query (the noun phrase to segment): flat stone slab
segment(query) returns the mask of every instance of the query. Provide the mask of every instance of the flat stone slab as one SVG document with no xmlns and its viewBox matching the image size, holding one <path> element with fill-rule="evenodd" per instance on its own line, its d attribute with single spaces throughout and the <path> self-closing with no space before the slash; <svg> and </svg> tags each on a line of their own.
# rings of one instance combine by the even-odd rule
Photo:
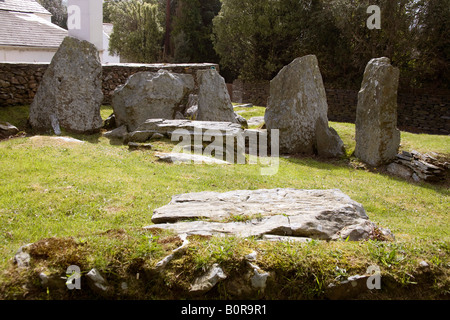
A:
<svg viewBox="0 0 450 320">
<path fill-rule="evenodd" d="M 202 133 L 204 136 L 209 130 L 213 135 L 220 132 L 223 135 L 230 135 L 235 136 L 242 132 L 241 126 L 239 124 L 230 122 L 210 121 L 173 120 L 159 119 L 149 119 L 128 135 L 128 141 L 137 142 L 145 142 L 155 133 L 161 134 L 169 138 L 171 138 L 173 132 L 177 130 L 185 130 L 192 136 L 198 133 Z"/>
<path fill-rule="evenodd" d="M 210 192 L 191 193 L 174 196 L 169 204 L 155 210 L 152 219 L 153 224 L 145 229 L 161 229 L 170 230 L 179 234 L 216 235 L 232 235 L 244 237 L 262 237 L 268 235 L 303 237 L 325 240 L 348 239 L 352 241 L 367 238 L 376 226 L 369 220 L 362 205 L 354 201 L 338 189 L 326 190 L 314 190 L 280 189 L 240 190 L 222 193 Z"/>
<path fill-rule="evenodd" d="M 178 164 L 179 163 L 185 163 L 206 164 L 231 164 L 231 163 L 218 159 L 210 157 L 195 154 L 183 153 L 166 153 L 156 152 L 155 155 L 157 157 L 162 161 Z"/>
</svg>

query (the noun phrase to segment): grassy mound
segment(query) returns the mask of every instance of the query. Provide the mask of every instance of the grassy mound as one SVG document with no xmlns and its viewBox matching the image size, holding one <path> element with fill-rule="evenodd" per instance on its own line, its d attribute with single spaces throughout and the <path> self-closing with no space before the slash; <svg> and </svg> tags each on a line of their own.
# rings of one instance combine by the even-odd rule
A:
<svg viewBox="0 0 450 320">
<path fill-rule="evenodd" d="M 154 151 L 171 151 L 175 144 L 167 140 L 152 142 L 154 148 L 150 151 L 129 151 L 126 146 L 112 144 L 100 134 L 88 136 L 67 134 L 73 138 L 84 140 L 85 144 L 55 143 L 47 138 L 32 139 L 26 133 L 27 106 L 0 109 L 0 119 L 12 123 L 24 131 L 15 138 L 0 142 L 0 270 L 0 299 L 174 299 L 191 298 L 188 287 L 212 265 L 218 262 L 228 276 L 200 299 L 331 299 L 328 285 L 336 284 L 350 276 L 366 273 L 369 266 L 376 265 L 381 269 L 382 290 L 366 290 L 348 298 L 373 299 L 448 299 L 450 292 L 449 180 L 434 184 L 407 181 L 388 175 L 384 168 L 365 168 L 352 154 L 354 147 L 354 125 L 345 123 L 331 123 L 344 141 L 347 151 L 346 157 L 336 160 L 326 160 L 313 157 L 294 156 L 280 159 L 280 168 L 275 176 L 261 176 L 260 165 L 176 165 L 158 162 Z M 186 250 L 179 254 L 161 271 L 155 271 L 155 265 L 181 244 L 180 239 L 169 233 L 153 234 L 142 228 L 150 224 L 153 210 L 168 203 L 173 195 L 188 192 L 270 188 L 278 187 L 305 189 L 339 189 L 363 205 L 370 219 L 380 226 L 392 230 L 397 240 L 390 242 L 375 241 L 351 242 L 269 243 L 251 239 L 227 238 L 191 238 Z M 402 149 L 437 153 L 444 159 L 450 159 L 450 136 L 420 135 L 402 132 Z M 40 273 L 61 278 L 71 264 L 79 266 L 82 273 L 82 290 L 69 290 L 41 282 Z M 242 275 L 252 271 L 244 257 L 253 251 L 258 253 L 255 264 L 270 274 L 265 290 L 251 290 Z M 112 290 L 103 296 L 89 287 L 85 275 L 94 267 L 107 279 Z M 12 262 L 18 248 L 32 242 L 28 250 L 32 258 L 29 269 L 19 269 Z M 243 109 L 241 115 L 247 118 L 264 114 L 264 108 Z M 111 114 L 112 109 L 106 106 L 101 109 L 103 119 Z"/>
</svg>

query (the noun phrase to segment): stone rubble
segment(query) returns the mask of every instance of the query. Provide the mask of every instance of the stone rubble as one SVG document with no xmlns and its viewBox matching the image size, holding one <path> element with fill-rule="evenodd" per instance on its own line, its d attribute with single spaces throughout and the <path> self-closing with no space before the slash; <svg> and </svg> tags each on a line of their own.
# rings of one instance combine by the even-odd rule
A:
<svg viewBox="0 0 450 320">
<path fill-rule="evenodd" d="M 422 154 L 414 150 L 410 152 L 403 151 L 397 155 L 393 163 L 389 164 L 387 168 L 388 172 L 406 179 L 412 178 L 415 181 L 435 182 L 444 179 L 446 171 L 449 170 L 450 166 L 448 163 L 442 163 L 430 154 Z"/>
</svg>

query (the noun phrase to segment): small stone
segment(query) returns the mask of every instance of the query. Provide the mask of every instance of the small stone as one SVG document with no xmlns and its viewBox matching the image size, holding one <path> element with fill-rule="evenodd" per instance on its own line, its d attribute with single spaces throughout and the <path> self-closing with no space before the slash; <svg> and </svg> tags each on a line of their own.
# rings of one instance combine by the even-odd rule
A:
<svg viewBox="0 0 450 320">
<path fill-rule="evenodd" d="M 150 140 L 159 140 L 164 138 L 164 135 L 159 133 L 155 133 L 151 136 Z"/>
<path fill-rule="evenodd" d="M 421 261 L 419 264 L 420 267 L 423 268 L 428 268 L 429 266 L 429 264 L 425 261 Z"/>
<path fill-rule="evenodd" d="M 20 269 L 21 268 L 28 268 L 30 264 L 31 257 L 29 253 L 23 250 L 26 248 L 30 246 L 31 245 L 27 245 L 19 248 L 19 249 L 14 257 L 14 261 Z"/>
<path fill-rule="evenodd" d="M 206 274 L 196 279 L 190 289 L 190 292 L 193 293 L 200 294 L 205 293 L 212 289 L 217 283 L 227 278 L 225 274 L 218 264 L 214 264 L 207 272 Z"/>
<path fill-rule="evenodd" d="M 256 261 L 257 256 L 257 252 L 255 251 L 253 251 L 253 252 L 245 256 L 245 259 L 248 261 Z"/>
<path fill-rule="evenodd" d="M 107 293 L 110 289 L 105 279 L 96 268 L 95 270 L 95 268 L 91 270 L 86 275 L 89 280 L 88 283 L 91 289 L 95 292 L 100 293 L 98 294 L 103 294 Z"/>
<path fill-rule="evenodd" d="M 128 128 L 124 125 L 117 128 L 107 132 L 102 135 L 105 137 L 111 139 L 116 139 L 123 140 L 128 133 L 127 129 Z"/>
<path fill-rule="evenodd" d="M 151 150 L 153 146 L 151 144 L 139 143 L 133 142 L 129 142 L 128 145 L 129 149 L 132 150 Z"/>
</svg>

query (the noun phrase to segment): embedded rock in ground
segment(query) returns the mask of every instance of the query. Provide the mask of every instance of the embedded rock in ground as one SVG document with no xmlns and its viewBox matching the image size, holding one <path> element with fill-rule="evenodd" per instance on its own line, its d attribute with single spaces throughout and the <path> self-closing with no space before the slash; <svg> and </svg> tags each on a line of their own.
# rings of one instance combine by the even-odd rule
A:
<svg viewBox="0 0 450 320">
<path fill-rule="evenodd" d="M 371 60 L 366 67 L 361 88 L 358 95 L 358 101 L 355 126 L 356 134 L 356 140 L 355 155 L 364 162 L 372 166 L 379 166 L 393 161 L 396 157 L 400 143 L 400 133 L 397 127 L 397 94 L 399 79 L 399 69 L 391 66 L 389 58 L 384 57 Z"/>
<path fill-rule="evenodd" d="M 303 237 L 325 240 L 347 239 L 355 241 L 369 238 L 376 225 L 369 220 L 362 205 L 354 201 L 338 190 L 261 189 L 263 190 L 241 190 L 222 193 L 210 192 L 191 193 L 174 196 L 169 204 L 155 210 L 152 219 L 153 224 L 146 229 L 161 229 L 170 230 L 179 234 L 220 235 L 232 235 L 244 237 L 261 237 L 268 235 Z"/>
<path fill-rule="evenodd" d="M 159 158 L 159 160 L 171 163 L 176 163 L 174 164 L 183 163 L 206 164 L 231 164 L 231 163 L 218 159 L 211 157 L 204 156 L 195 154 L 183 153 L 162 153 L 158 152 L 154 155 Z"/>
<path fill-rule="evenodd" d="M 176 74 L 163 69 L 156 72 L 139 72 L 131 76 L 124 85 L 118 87 L 114 92 L 112 100 L 112 106 L 114 110 L 116 125 L 119 126 L 126 125 L 129 131 L 133 131 L 140 125 L 149 119 L 174 119 L 183 113 L 190 92 L 194 89 L 195 83 L 192 75 L 184 74 Z"/>
<path fill-rule="evenodd" d="M 234 112 L 233 107 L 224 78 L 215 70 L 201 70 L 197 71 L 197 76 L 199 88 L 198 95 L 198 108 L 196 120 L 203 121 L 216 121 L 237 123 L 238 121 Z"/>
<path fill-rule="evenodd" d="M 0 139 L 5 138 L 16 135 L 19 131 L 20 130 L 16 127 L 7 122 L 4 122 L 0 121 Z"/>
<path fill-rule="evenodd" d="M 205 293 L 212 289 L 217 283 L 227 278 L 226 274 L 223 271 L 218 264 L 214 264 L 207 272 L 207 273 L 200 277 L 196 279 L 193 285 L 191 286 L 190 291 L 191 293 L 200 294 Z"/>
<path fill-rule="evenodd" d="M 328 108 L 326 93 L 323 83 L 316 56 L 312 55 L 308 55 L 301 58 L 297 58 L 291 63 L 283 68 L 278 74 L 270 83 L 270 95 L 265 114 L 265 121 L 267 130 L 280 129 L 280 153 L 291 154 L 300 153 L 311 154 L 315 153 L 316 145 L 322 146 L 326 146 L 327 150 L 338 150 L 338 156 L 343 142 L 335 132 L 328 132 L 328 120 L 327 116 Z M 321 123 L 325 123 L 322 134 L 318 136 L 316 128 L 317 123 Z"/>
<path fill-rule="evenodd" d="M 81 41 L 72 37 L 66 37 L 53 58 L 43 77 L 30 108 L 29 122 L 35 131 L 54 131 L 58 134 L 59 128 L 78 133 L 90 133 L 99 131 L 103 124 L 100 114 L 100 108 L 103 100 L 102 85 L 102 67 L 97 48 L 92 44 L 86 41 Z"/>
</svg>

